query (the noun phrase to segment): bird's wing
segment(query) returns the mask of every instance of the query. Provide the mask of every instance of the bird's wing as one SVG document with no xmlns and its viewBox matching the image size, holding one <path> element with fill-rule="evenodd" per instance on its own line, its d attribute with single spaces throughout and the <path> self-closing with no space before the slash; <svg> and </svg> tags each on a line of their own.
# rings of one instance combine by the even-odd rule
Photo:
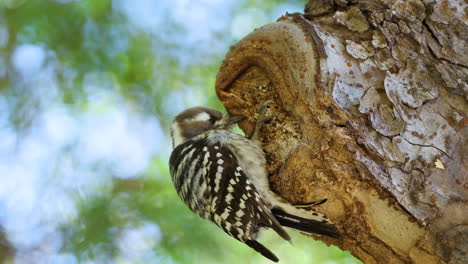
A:
<svg viewBox="0 0 468 264">
<path fill-rule="evenodd" d="M 256 188 L 239 165 L 238 161 L 234 154 L 227 148 L 220 144 L 207 145 L 211 155 L 212 166 L 211 170 L 217 172 L 209 178 L 211 187 L 215 192 L 216 198 L 212 198 L 213 205 L 211 209 L 213 213 L 213 220 L 218 221 L 226 221 L 231 224 L 229 230 L 224 230 L 233 236 L 242 241 L 253 239 L 259 227 L 269 227 L 273 229 L 282 237 L 287 240 L 291 240 L 289 236 L 271 212 L 271 211 L 258 192 Z"/>
</svg>

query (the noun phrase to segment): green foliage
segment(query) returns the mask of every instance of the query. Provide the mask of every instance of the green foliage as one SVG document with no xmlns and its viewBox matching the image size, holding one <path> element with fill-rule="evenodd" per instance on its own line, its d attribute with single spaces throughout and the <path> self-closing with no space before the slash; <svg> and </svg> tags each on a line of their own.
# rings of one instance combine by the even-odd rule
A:
<svg viewBox="0 0 468 264">
<path fill-rule="evenodd" d="M 82 203 L 78 206 L 79 214 L 76 221 L 71 223 L 72 225 L 63 228 L 63 233 L 65 240 L 64 250 L 74 252 L 77 254 L 78 258 L 82 260 L 95 259 L 103 254 L 108 255 L 114 250 L 113 243 L 115 236 L 112 231 L 112 220 L 110 216 L 111 211 L 110 210 L 109 197 L 91 197 L 79 202 Z"/>
</svg>

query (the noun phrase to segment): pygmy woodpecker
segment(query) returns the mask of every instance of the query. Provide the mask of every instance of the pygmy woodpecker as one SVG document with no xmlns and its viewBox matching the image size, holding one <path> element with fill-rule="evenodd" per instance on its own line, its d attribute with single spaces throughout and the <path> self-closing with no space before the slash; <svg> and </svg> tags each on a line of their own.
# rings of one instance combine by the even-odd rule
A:
<svg viewBox="0 0 468 264">
<path fill-rule="evenodd" d="M 191 210 L 199 216 L 213 222 L 231 236 L 239 240 L 271 260 L 277 262 L 278 258 L 268 249 L 256 241 L 260 228 L 271 228 L 284 239 L 290 241 L 290 237 L 282 226 L 290 227 L 305 233 L 338 237 L 338 231 L 331 221 L 324 215 L 313 210 L 306 210 L 290 204 L 270 190 L 269 186 L 265 155 L 258 140 L 260 128 L 268 118 L 265 114 L 265 106 L 261 106 L 259 111 L 259 115 L 255 131 L 250 139 L 230 131 L 234 125 L 244 117 L 233 115 L 222 115 L 219 111 L 204 107 L 195 107 L 187 109 L 176 116 L 172 124 L 171 136 L 174 149 L 170 158 L 170 172 L 176 190 L 179 196 Z M 323 203 L 326 199 L 306 204 L 309 207 Z"/>
</svg>

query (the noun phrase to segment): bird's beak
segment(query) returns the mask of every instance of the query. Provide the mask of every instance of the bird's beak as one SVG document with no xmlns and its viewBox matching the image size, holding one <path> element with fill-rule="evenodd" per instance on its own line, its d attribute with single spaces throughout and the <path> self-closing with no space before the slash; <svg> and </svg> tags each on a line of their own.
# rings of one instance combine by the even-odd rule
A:
<svg viewBox="0 0 468 264">
<path fill-rule="evenodd" d="M 243 119 L 246 118 L 242 115 L 229 115 L 229 114 L 224 117 L 226 121 L 226 124 L 231 125 L 233 125 L 237 123 Z"/>
</svg>

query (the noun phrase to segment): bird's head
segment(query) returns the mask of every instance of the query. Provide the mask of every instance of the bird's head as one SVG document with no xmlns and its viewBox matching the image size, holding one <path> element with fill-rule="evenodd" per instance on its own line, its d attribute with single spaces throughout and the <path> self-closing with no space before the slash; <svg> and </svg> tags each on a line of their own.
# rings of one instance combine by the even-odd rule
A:
<svg viewBox="0 0 468 264">
<path fill-rule="evenodd" d="M 222 115 L 222 113 L 214 109 L 203 107 L 193 107 L 183 111 L 176 116 L 172 124 L 171 134 L 173 147 L 175 147 L 186 140 L 196 136 L 206 131 L 216 129 L 221 129 L 228 130 L 232 129 L 235 124 L 244 118 L 242 115 Z"/>
</svg>

